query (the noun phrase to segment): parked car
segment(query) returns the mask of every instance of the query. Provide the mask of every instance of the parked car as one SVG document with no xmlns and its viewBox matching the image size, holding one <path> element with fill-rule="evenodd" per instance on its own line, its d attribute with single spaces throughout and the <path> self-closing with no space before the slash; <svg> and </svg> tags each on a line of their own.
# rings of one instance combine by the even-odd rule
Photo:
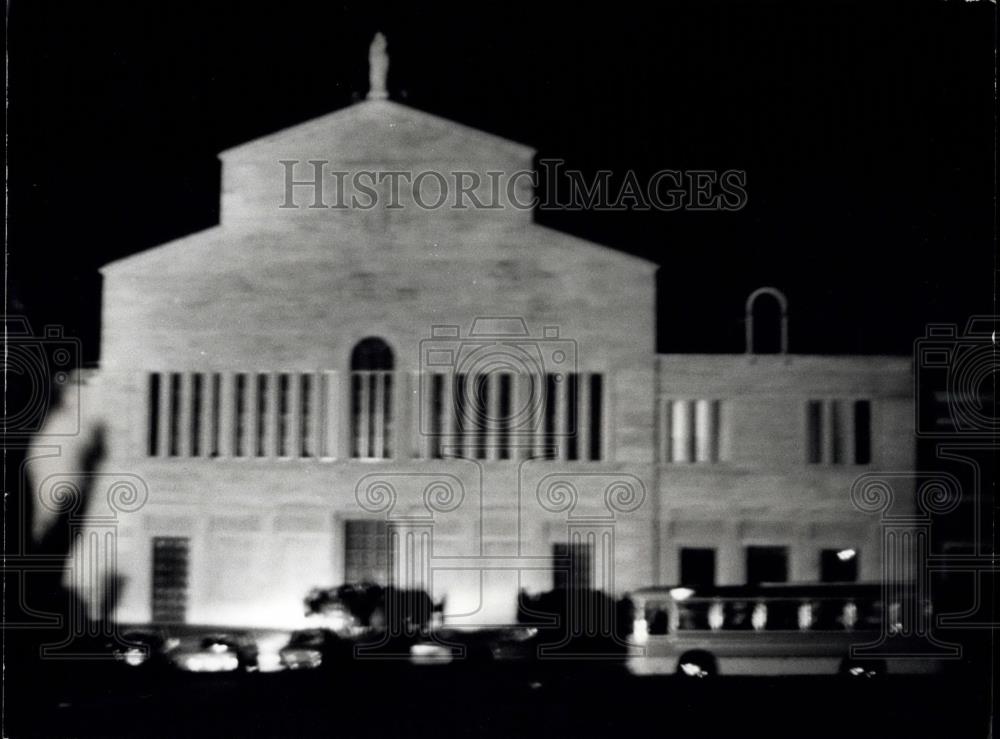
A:
<svg viewBox="0 0 1000 739">
<path fill-rule="evenodd" d="M 151 629 L 125 631 L 121 636 L 120 640 L 116 640 L 112 650 L 115 659 L 127 667 L 149 669 L 166 666 L 168 659 L 168 653 L 179 644 L 179 640 L 168 638 L 159 630 Z"/>
<path fill-rule="evenodd" d="M 304 669 L 329 668 L 350 658 L 352 645 L 350 641 L 340 637 L 331 630 L 322 628 L 313 628 L 293 632 L 287 644 L 278 651 L 282 666 L 292 670 Z"/>
<path fill-rule="evenodd" d="M 251 639 L 232 634 L 214 634 L 206 636 L 196 636 L 186 643 L 182 642 L 178 647 L 169 653 L 169 660 L 178 669 L 190 672 L 232 672 L 255 671 L 257 667 L 257 647 Z"/>
</svg>

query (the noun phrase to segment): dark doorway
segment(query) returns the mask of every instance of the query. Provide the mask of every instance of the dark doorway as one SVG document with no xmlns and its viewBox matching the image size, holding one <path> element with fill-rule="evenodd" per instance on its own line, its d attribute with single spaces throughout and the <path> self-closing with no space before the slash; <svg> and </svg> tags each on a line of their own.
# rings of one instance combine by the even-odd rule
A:
<svg viewBox="0 0 1000 739">
<path fill-rule="evenodd" d="M 746 567 L 747 583 L 752 584 L 758 584 L 766 582 L 786 582 L 788 578 L 788 552 L 787 547 L 775 546 L 749 546 L 746 550 Z"/>
<path fill-rule="evenodd" d="M 154 537 L 152 559 L 152 621 L 160 623 L 184 623 L 186 616 L 189 563 L 189 537 Z"/>
<path fill-rule="evenodd" d="M 856 550 L 848 548 L 824 549 L 821 553 L 821 581 L 826 583 L 839 582 L 856 582 L 858 573 L 858 556 Z"/>
<path fill-rule="evenodd" d="M 699 548 L 683 547 L 680 551 L 680 584 L 687 586 L 713 586 L 715 582 L 716 556 L 715 548 Z"/>
<path fill-rule="evenodd" d="M 349 584 L 372 583 L 382 585 L 389 584 L 390 547 L 386 521 L 374 519 L 357 519 L 344 521 L 344 582 Z"/>
</svg>

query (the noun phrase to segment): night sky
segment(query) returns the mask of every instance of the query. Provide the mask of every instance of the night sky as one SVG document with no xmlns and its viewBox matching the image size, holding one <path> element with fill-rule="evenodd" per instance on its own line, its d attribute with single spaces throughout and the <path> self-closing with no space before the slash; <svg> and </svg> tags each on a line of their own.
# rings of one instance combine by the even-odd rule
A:
<svg viewBox="0 0 1000 739">
<path fill-rule="evenodd" d="M 603 12 L 572 5 L 560 10 L 543 3 L 433 6 L 423 3 L 268 3 L 63 3 L 14 0 L 9 9 L 9 232 L 8 314 L 27 314 L 36 331 L 52 323 L 83 339 L 86 361 L 97 361 L 101 264 L 217 223 L 219 179 L 217 151 L 346 106 L 367 90 L 367 47 L 377 27 L 389 37 L 391 96 L 416 108 L 530 145 L 581 170 L 744 169 L 749 201 L 741 212 L 543 213 L 540 222 L 660 263 L 659 351 L 742 352 L 742 304 L 750 289 L 768 283 L 789 295 L 793 352 L 908 354 L 927 322 L 963 322 L 973 313 L 992 313 L 994 271 L 993 4 L 957 2 L 682 2 L 659 8 L 613 3 Z"/>
</svg>

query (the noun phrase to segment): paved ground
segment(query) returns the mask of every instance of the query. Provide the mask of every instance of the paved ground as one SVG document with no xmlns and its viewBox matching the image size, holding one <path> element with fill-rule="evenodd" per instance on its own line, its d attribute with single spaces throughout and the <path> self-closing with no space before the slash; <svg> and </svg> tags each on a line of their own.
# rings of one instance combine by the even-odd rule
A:
<svg viewBox="0 0 1000 739">
<path fill-rule="evenodd" d="M 575 664 L 541 684 L 520 672 L 375 665 L 365 673 L 334 675 L 312 672 L 230 675 L 191 675 L 141 676 L 125 669 L 79 664 L 57 675 L 40 673 L 32 696 L 8 695 L 9 736 L 293 736 L 382 737 L 405 736 L 576 737 L 580 736 L 745 737 L 936 737 L 987 737 L 987 682 L 960 676 L 925 678 L 892 677 L 858 682 L 835 678 L 717 678 L 698 682 L 676 678 L 636 678 L 607 667 L 593 673 Z"/>
</svg>

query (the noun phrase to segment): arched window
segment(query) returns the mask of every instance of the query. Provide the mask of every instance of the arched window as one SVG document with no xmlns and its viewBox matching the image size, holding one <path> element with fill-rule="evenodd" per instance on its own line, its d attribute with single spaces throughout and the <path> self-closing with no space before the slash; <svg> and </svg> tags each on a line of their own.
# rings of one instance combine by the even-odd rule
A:
<svg viewBox="0 0 1000 739">
<path fill-rule="evenodd" d="M 385 341 L 376 337 L 368 337 L 358 342 L 353 349 L 351 356 L 351 371 L 393 370 L 394 366 L 393 352 Z"/>
<path fill-rule="evenodd" d="M 368 337 L 358 342 L 352 351 L 350 365 L 351 375 L 352 453 L 353 458 L 388 458 L 392 456 L 391 443 L 392 405 L 392 372 L 394 365 L 393 352 L 385 341 L 376 337 Z"/>
<path fill-rule="evenodd" d="M 773 287 L 763 287 L 754 291 L 749 295 L 745 306 L 746 354 L 774 353 L 787 354 L 788 348 L 788 326 L 787 299 L 781 291 Z M 762 304 L 759 297 L 771 298 Z M 759 321 L 766 327 L 755 326 L 755 321 Z"/>
</svg>

